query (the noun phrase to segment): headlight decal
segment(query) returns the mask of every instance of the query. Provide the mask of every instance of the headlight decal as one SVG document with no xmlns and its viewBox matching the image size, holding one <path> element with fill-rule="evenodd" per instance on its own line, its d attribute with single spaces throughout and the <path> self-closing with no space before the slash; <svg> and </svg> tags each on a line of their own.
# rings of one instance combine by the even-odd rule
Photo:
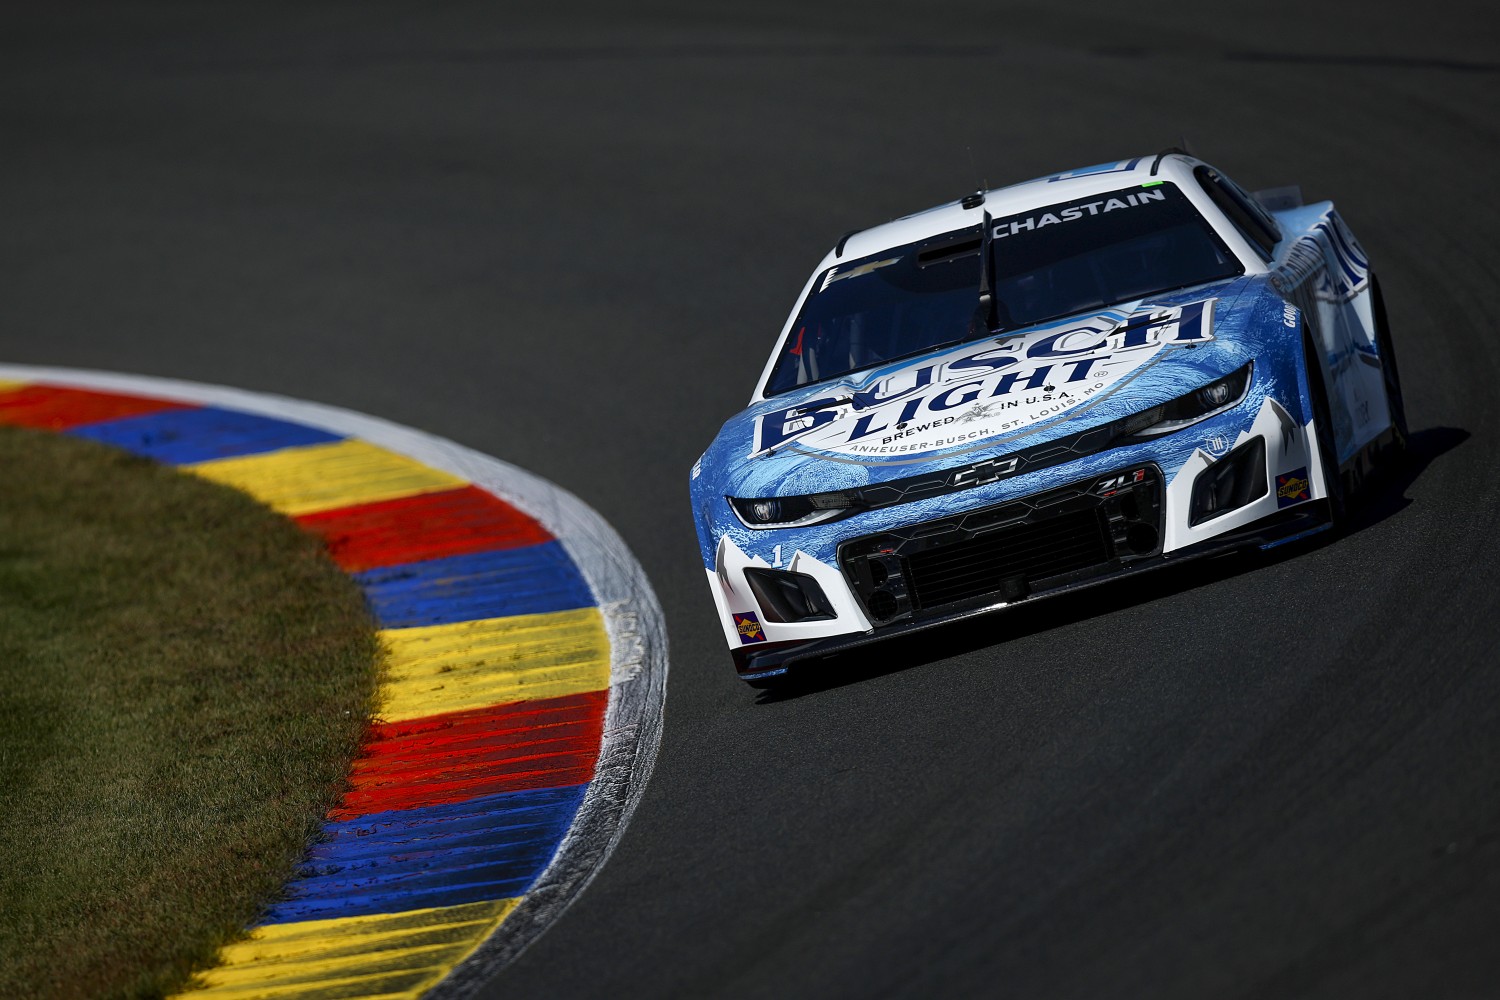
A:
<svg viewBox="0 0 1500 1000">
<path fill-rule="evenodd" d="M 1244 399 L 1251 383 L 1254 362 L 1250 362 L 1230 374 L 1163 404 L 1144 411 L 1127 420 L 1127 426 L 1135 424 L 1128 434 L 1138 438 L 1149 438 L 1176 431 L 1231 409 Z"/>
</svg>

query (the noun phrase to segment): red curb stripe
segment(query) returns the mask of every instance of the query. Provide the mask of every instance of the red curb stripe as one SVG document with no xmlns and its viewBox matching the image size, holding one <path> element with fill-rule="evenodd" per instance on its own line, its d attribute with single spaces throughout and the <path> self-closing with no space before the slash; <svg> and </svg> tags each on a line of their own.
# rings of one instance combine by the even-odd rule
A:
<svg viewBox="0 0 1500 1000">
<path fill-rule="evenodd" d="M 372 726 L 350 776 L 351 789 L 328 817 L 334 821 L 355 819 L 369 814 L 462 802 L 485 795 L 584 784 L 592 778 L 598 757 L 609 691 L 604 690 L 552 699 L 510 704 Z"/>
<path fill-rule="evenodd" d="M 198 408 L 193 405 L 137 396 L 40 385 L 29 385 L 9 392 L 0 393 L 0 423 L 21 426 L 62 431 L 87 424 L 169 410 Z"/>
<path fill-rule="evenodd" d="M 553 541 L 553 537 L 534 519 L 476 486 L 466 487 L 310 514 L 295 519 L 305 528 L 322 536 L 332 557 L 346 572 L 355 572 L 484 551 L 529 546 Z"/>
</svg>

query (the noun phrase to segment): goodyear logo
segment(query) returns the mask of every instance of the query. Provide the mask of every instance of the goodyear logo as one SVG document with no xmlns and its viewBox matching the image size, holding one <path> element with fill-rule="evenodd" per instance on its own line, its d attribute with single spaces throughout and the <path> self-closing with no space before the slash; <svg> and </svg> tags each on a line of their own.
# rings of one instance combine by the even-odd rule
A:
<svg viewBox="0 0 1500 1000">
<path fill-rule="evenodd" d="M 1278 508 L 1283 508 L 1310 499 L 1310 485 L 1307 468 L 1304 467 L 1289 473 L 1276 476 Z"/>
<path fill-rule="evenodd" d="M 742 644 L 747 644 L 766 641 L 766 636 L 757 616 L 753 613 L 734 613 L 733 618 Z"/>
</svg>

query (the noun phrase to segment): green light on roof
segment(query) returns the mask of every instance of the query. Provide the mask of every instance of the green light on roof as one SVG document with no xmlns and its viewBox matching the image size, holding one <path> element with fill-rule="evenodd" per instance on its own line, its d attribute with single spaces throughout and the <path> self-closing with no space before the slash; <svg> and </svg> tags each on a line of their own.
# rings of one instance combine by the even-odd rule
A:
<svg viewBox="0 0 1500 1000">
<path fill-rule="evenodd" d="M 1158 181 L 1146 182 L 1141 185 L 1143 187 L 1148 187 L 1159 186 L 1165 182 L 1159 180 Z"/>
</svg>

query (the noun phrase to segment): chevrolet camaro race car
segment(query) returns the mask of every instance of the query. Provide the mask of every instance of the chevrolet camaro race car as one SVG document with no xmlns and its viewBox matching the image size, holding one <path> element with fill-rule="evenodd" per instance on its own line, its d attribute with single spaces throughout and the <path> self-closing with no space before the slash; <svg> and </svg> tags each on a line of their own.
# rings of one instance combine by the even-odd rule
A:
<svg viewBox="0 0 1500 1000">
<path fill-rule="evenodd" d="M 1406 427 L 1395 359 L 1377 286 L 1365 253 L 1330 202 L 1303 205 L 1295 187 L 1249 195 L 1214 167 L 1174 150 L 987 191 L 845 237 L 819 265 L 798 300 L 746 409 L 728 421 L 691 472 L 692 504 L 709 586 L 740 677 L 763 687 L 793 667 L 855 646 L 1209 553 L 1276 545 L 1339 523 L 1348 499 L 1381 459 L 1404 448 Z"/>
</svg>

